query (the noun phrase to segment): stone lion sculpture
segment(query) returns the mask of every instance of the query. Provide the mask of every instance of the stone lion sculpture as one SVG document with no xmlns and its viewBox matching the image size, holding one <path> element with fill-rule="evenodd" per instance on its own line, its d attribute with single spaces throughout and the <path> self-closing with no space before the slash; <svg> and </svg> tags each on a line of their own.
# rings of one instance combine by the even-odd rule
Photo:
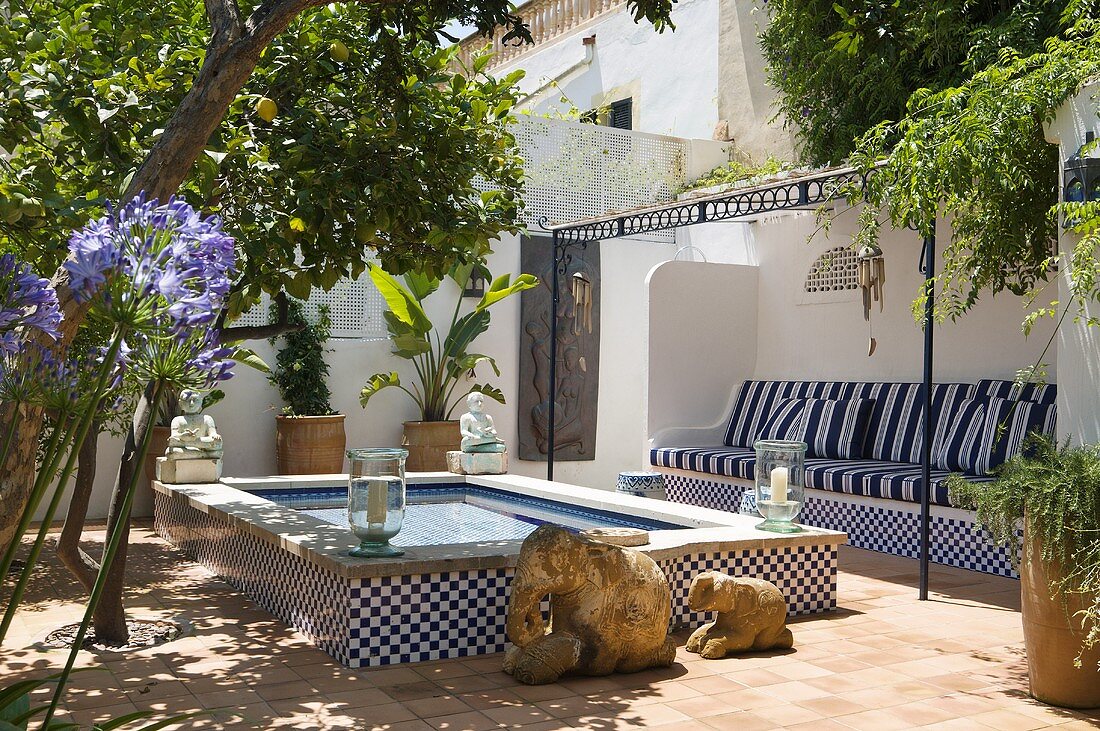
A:
<svg viewBox="0 0 1100 731">
<path fill-rule="evenodd" d="M 635 550 L 620 547 L 572 534 L 560 526 L 543 524 L 524 541 L 512 586 L 507 621 L 507 636 L 514 645 L 506 654 L 503 669 L 521 682 L 534 685 L 554 682 L 566 672 L 593 676 L 633 672 L 653 667 L 667 667 L 674 661 L 676 645 L 668 630 L 671 608 L 671 590 L 663 573 L 651 558 Z M 548 593 L 551 597 L 551 629 L 547 632 L 539 604 Z"/>
<path fill-rule="evenodd" d="M 690 636 L 685 649 L 708 659 L 718 659 L 737 652 L 792 648 L 794 636 L 786 626 L 787 604 L 784 596 L 773 583 L 754 578 L 735 578 L 717 571 L 706 571 L 695 577 L 689 588 L 688 603 L 692 611 L 718 611 L 717 619 L 700 627 Z"/>
</svg>

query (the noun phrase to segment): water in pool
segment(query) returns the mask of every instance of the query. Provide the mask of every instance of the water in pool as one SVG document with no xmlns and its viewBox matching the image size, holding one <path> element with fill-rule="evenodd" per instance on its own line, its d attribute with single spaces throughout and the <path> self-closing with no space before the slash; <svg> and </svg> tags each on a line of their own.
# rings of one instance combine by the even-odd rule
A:
<svg viewBox="0 0 1100 731">
<path fill-rule="evenodd" d="M 487 488 L 417 488 L 409 486 L 406 513 L 401 532 L 391 540 L 392 544 L 405 547 L 523 540 L 542 523 L 551 522 L 576 530 L 594 527 L 634 527 L 652 530 L 684 527 L 657 520 L 615 514 L 544 499 L 515 495 Z M 280 491 L 255 491 L 264 497 L 334 525 L 348 527 L 347 491 L 333 487 L 327 491 L 305 494 Z"/>
</svg>

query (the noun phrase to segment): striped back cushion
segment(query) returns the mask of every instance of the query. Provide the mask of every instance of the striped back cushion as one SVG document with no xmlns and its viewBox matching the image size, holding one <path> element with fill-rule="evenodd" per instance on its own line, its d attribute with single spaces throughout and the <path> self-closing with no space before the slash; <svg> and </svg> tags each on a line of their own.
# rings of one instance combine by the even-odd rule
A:
<svg viewBox="0 0 1100 731">
<path fill-rule="evenodd" d="M 1049 436 L 1055 434 L 1056 422 L 1056 405 L 996 398 L 990 398 L 987 404 L 981 441 L 981 451 L 977 458 L 975 474 L 985 475 L 1008 459 L 1020 453 L 1027 435 L 1033 432 L 1038 432 Z"/>
<path fill-rule="evenodd" d="M 793 398 L 789 399 L 780 399 L 774 403 L 769 415 L 768 419 L 757 434 L 755 439 L 795 441 L 801 441 L 804 430 L 803 424 L 807 406 L 809 402 L 807 399 Z"/>
<path fill-rule="evenodd" d="M 780 399 L 801 398 L 839 398 L 847 384 L 841 382 L 795 381 L 759 381 L 747 380 L 742 385 L 738 393 L 724 439 L 724 445 L 751 448 L 761 433 L 770 416 L 775 403 Z"/>
<path fill-rule="evenodd" d="M 982 452 L 986 403 L 983 399 L 963 399 L 955 403 L 950 411 L 945 414 L 947 425 L 943 431 L 938 447 L 933 450 L 933 464 L 935 468 L 956 472 L 962 472 L 973 475 L 977 474 L 980 453 Z"/>
<path fill-rule="evenodd" d="M 1033 383 L 1017 384 L 1012 381 L 984 379 L 979 381 L 976 386 L 976 395 L 987 399 L 994 398 L 1034 402 L 1042 404 L 1055 404 L 1057 392 L 1056 384 L 1039 384 Z"/>
<path fill-rule="evenodd" d="M 874 402 L 868 399 L 846 400 L 832 400 L 812 399 L 806 401 L 805 414 L 802 423 L 802 434 L 799 440 L 808 443 L 807 456 L 811 457 L 833 459 L 858 459 L 862 456 L 865 437 Z"/>
<path fill-rule="evenodd" d="M 920 383 L 852 383 L 852 393 L 845 398 L 869 399 L 875 401 L 869 418 L 863 454 L 864 458 L 884 461 L 905 462 L 919 461 L 919 443 L 922 407 Z"/>
</svg>

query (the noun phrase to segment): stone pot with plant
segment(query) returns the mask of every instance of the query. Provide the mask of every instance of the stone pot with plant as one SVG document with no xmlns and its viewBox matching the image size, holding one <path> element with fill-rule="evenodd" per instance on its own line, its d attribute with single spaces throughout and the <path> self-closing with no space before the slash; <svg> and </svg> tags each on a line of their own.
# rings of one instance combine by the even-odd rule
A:
<svg viewBox="0 0 1100 731">
<path fill-rule="evenodd" d="M 403 277 L 405 284 L 376 265 L 370 266 L 370 276 L 385 299 L 389 309 L 384 315 L 395 355 L 412 362 L 416 372 L 416 381 L 409 387 L 401 381 L 397 372 L 377 373 L 370 377 L 360 396 L 361 405 L 365 408 L 372 397 L 384 388 L 395 387 L 407 393 L 417 405 L 421 419 L 405 422 L 403 443 L 409 450 L 407 466 L 410 471 L 445 471 L 447 451 L 458 449 L 461 440 L 458 421 L 452 419 L 454 409 L 473 390 L 504 404 L 504 394 L 489 383 L 478 384 L 474 381 L 476 368 L 486 362 L 498 377 L 501 373 L 492 357 L 469 351 L 473 341 L 489 327 L 491 306 L 514 294 L 537 286 L 537 278 L 522 273 L 513 282 L 508 274 L 493 279 L 480 263 L 453 267 L 446 275 L 462 292 L 475 271 L 491 282 L 484 294 L 469 312 L 463 313 L 463 298 L 459 296 L 446 331 L 437 330 L 425 312 L 423 301 L 440 287 L 442 280 L 424 274 L 406 273 Z"/>
<path fill-rule="evenodd" d="M 1022 611 L 1031 693 L 1036 699 L 1052 705 L 1079 709 L 1100 707 L 1100 445 L 1060 446 L 1047 437 L 1030 437 L 1023 455 L 1005 462 L 993 483 L 972 483 L 954 475 L 949 480 L 952 504 L 977 510 L 977 519 L 999 543 L 1009 546 L 1021 574 Z"/>
<path fill-rule="evenodd" d="M 331 393 L 326 383 L 329 367 L 324 358 L 325 345 L 330 336 L 331 322 L 327 308 L 320 308 L 318 322 L 310 325 L 304 317 L 301 303 L 291 300 L 288 309 L 288 322 L 296 329 L 283 335 L 283 346 L 276 355 L 276 363 L 269 377 L 270 382 L 278 389 L 285 404 L 282 415 L 276 415 L 276 452 L 277 470 L 280 475 L 301 474 L 335 474 L 343 472 L 346 443 L 343 414 L 335 413 L 330 404 Z"/>
</svg>

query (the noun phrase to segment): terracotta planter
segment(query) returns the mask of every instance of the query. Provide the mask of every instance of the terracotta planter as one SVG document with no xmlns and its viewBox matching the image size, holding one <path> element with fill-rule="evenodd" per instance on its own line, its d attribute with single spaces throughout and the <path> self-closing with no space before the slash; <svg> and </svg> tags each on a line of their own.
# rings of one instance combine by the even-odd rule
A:
<svg viewBox="0 0 1100 731">
<path fill-rule="evenodd" d="M 1080 617 L 1074 615 L 1087 606 L 1081 597 L 1074 596 L 1066 603 L 1061 595 L 1051 598 L 1050 580 L 1060 578 L 1061 568 L 1048 566 L 1038 559 L 1040 547 L 1036 538 L 1032 540 L 1031 553 L 1037 560 L 1024 560 L 1021 568 L 1022 615 L 1029 674 L 1031 695 L 1041 702 L 1065 708 L 1087 709 L 1100 707 L 1100 671 L 1096 668 L 1100 657 L 1100 647 L 1084 654 L 1081 668 L 1074 667 L 1074 661 L 1080 652 L 1085 635 Z"/>
<path fill-rule="evenodd" d="M 460 449 L 461 436 L 458 421 L 441 421 L 437 422 L 415 421 L 404 422 L 404 431 L 402 445 L 409 450 L 409 456 L 406 462 L 406 470 L 412 472 L 447 471 L 446 452 Z"/>
<path fill-rule="evenodd" d="M 280 475 L 332 474 L 343 473 L 346 442 L 344 427 L 345 414 L 324 416 L 276 416 L 276 450 L 277 470 Z"/>
</svg>

